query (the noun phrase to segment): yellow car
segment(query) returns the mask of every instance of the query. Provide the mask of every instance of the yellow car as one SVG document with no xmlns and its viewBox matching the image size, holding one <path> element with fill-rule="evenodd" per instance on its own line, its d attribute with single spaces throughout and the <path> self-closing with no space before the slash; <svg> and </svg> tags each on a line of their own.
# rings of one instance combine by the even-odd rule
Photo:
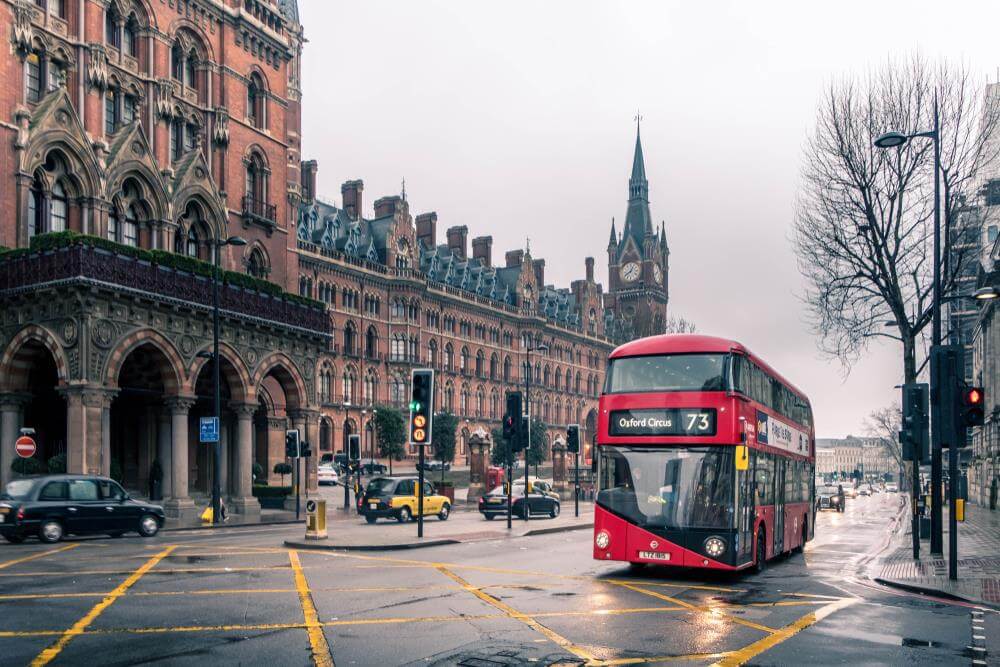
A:
<svg viewBox="0 0 1000 667">
<path fill-rule="evenodd" d="M 365 517 L 368 524 L 373 524 L 380 518 L 394 518 L 401 523 L 406 523 L 418 515 L 418 479 L 414 477 L 393 478 L 385 477 L 376 477 L 369 482 L 364 492 L 358 500 L 358 512 Z M 436 516 L 442 521 L 448 520 L 452 505 L 447 497 L 436 494 L 433 484 L 425 479 L 424 484 L 423 517 Z"/>
</svg>

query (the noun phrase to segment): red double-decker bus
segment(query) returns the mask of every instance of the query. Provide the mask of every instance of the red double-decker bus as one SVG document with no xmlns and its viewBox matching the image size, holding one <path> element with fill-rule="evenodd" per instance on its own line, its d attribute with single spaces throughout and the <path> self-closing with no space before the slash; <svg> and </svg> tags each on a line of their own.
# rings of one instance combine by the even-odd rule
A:
<svg viewBox="0 0 1000 667">
<path fill-rule="evenodd" d="M 651 337 L 624 344 L 612 352 L 600 405 L 597 439 L 598 483 L 595 512 L 594 559 L 729 570 L 753 567 L 762 570 L 767 559 L 787 551 L 800 550 L 811 537 L 813 522 L 815 441 L 811 407 L 805 395 L 737 341 L 685 333 Z"/>
</svg>

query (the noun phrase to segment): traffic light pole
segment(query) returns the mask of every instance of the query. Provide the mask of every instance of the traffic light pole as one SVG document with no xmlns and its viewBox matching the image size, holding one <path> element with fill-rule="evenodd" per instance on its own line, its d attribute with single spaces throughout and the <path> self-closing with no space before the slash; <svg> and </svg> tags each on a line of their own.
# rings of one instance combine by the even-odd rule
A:
<svg viewBox="0 0 1000 667">
<path fill-rule="evenodd" d="M 297 457 L 295 460 L 295 479 L 296 501 L 296 521 L 300 520 L 300 499 L 301 477 L 301 457 Z"/>
<path fill-rule="evenodd" d="M 932 363 L 931 394 L 931 456 L 932 462 L 931 555 L 941 555 L 943 551 L 942 526 L 942 440 L 941 421 L 942 417 L 940 368 L 936 369 Z M 932 349 L 941 345 L 941 307 L 942 303 L 941 268 L 940 199 L 940 138 L 938 100 L 935 92 L 934 103 L 934 128 L 931 132 L 934 145 L 934 218 L 933 241 L 933 292 Z"/>
<path fill-rule="evenodd" d="M 507 485 L 507 529 L 512 530 L 512 497 L 513 475 L 513 453 L 511 443 L 507 438 L 506 443 Z"/>
<path fill-rule="evenodd" d="M 913 445 L 912 450 L 911 496 L 911 504 L 912 520 L 911 525 L 913 558 L 918 561 L 920 557 L 920 517 L 918 499 L 921 495 L 919 465 L 920 467 L 920 454 L 919 447 Z"/>
<path fill-rule="evenodd" d="M 420 445 L 418 459 L 418 515 L 417 519 L 418 525 L 418 538 L 423 538 L 423 512 L 424 490 L 424 474 L 425 452 L 425 446 Z"/>
<path fill-rule="evenodd" d="M 957 571 L 958 532 L 957 519 L 957 507 L 959 480 L 959 450 L 957 442 L 952 442 L 949 451 L 949 555 L 948 562 L 949 580 L 958 580 Z"/>
<path fill-rule="evenodd" d="M 575 516 L 579 518 L 579 505 L 580 489 L 579 466 L 579 450 L 574 454 L 575 462 L 575 492 L 574 496 L 575 502 Z"/>
</svg>

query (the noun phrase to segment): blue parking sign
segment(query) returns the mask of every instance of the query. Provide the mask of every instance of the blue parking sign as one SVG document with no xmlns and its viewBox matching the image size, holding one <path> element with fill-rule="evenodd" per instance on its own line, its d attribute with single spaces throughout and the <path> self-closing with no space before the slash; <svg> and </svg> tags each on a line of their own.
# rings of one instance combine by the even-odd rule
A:
<svg viewBox="0 0 1000 667">
<path fill-rule="evenodd" d="M 219 422 L 217 417 L 202 417 L 200 420 L 200 442 L 204 444 L 209 443 L 215 443 L 219 441 Z"/>
</svg>

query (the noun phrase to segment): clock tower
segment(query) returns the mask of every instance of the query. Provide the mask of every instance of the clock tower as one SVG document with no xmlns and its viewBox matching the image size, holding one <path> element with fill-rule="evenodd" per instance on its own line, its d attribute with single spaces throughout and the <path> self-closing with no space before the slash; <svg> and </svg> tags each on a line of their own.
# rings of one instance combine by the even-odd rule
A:
<svg viewBox="0 0 1000 667">
<path fill-rule="evenodd" d="M 609 262 L 609 290 L 605 299 L 605 308 L 614 325 L 618 338 L 625 340 L 664 333 L 668 298 L 669 253 L 663 222 L 658 229 L 654 226 L 649 208 L 648 189 L 638 119 L 637 132 L 625 222 L 619 237 L 613 220 L 608 248 Z"/>
</svg>

